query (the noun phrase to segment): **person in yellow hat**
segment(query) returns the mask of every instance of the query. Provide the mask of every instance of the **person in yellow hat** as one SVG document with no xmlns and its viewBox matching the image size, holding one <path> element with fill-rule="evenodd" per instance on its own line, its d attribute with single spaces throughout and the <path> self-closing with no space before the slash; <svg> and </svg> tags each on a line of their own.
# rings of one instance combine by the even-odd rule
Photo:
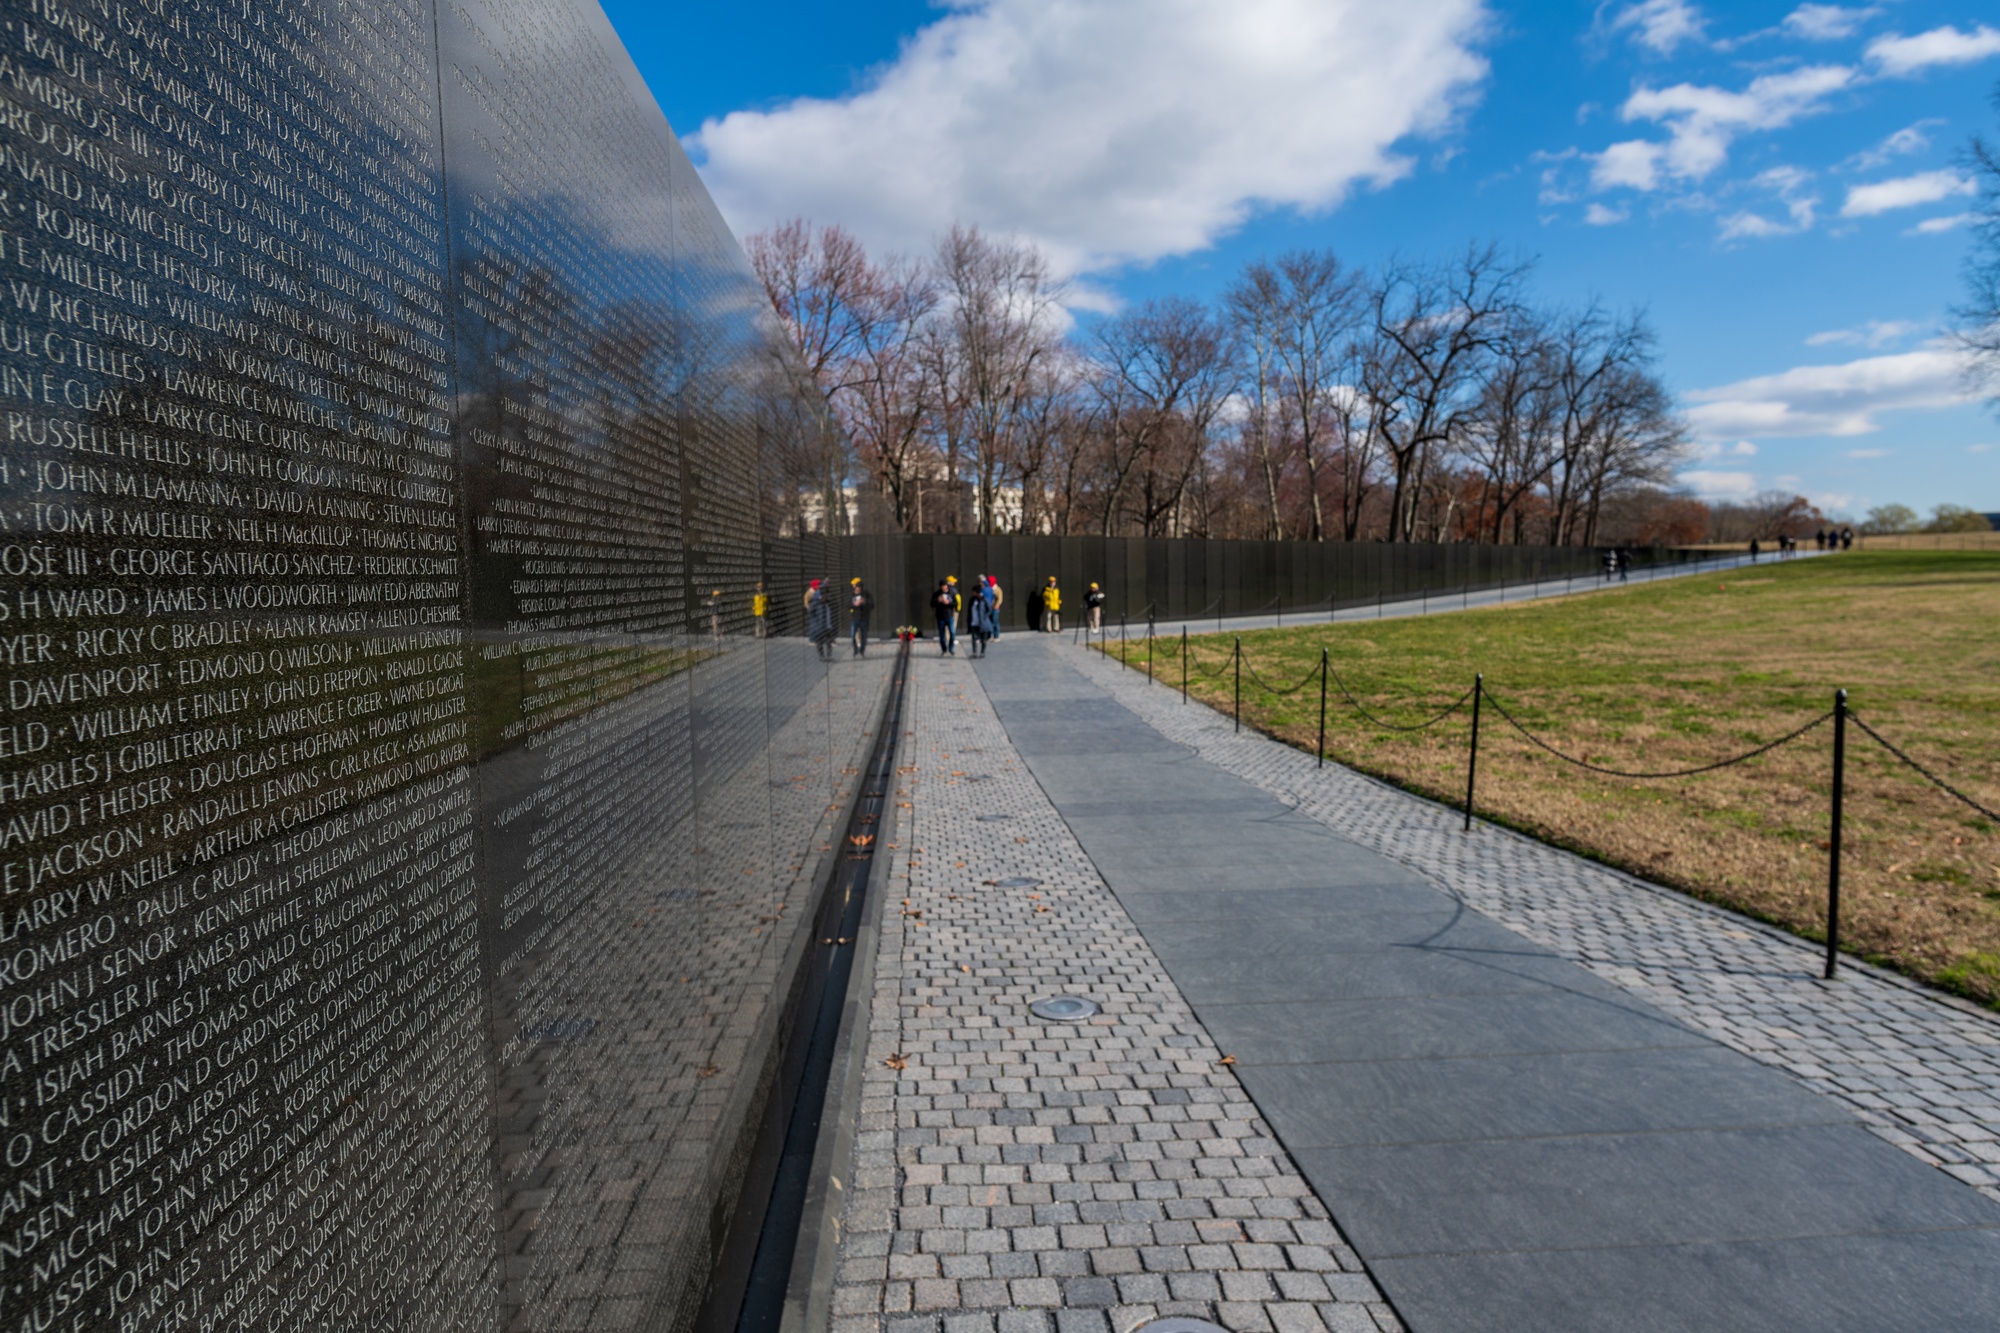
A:
<svg viewBox="0 0 2000 1333">
<path fill-rule="evenodd" d="M 870 619 L 874 602 L 872 595 L 865 587 L 861 577 L 851 578 L 849 596 L 851 649 L 853 657 L 865 655 L 867 644 Z"/>
<path fill-rule="evenodd" d="M 1043 591 L 1043 628 L 1045 632 L 1056 633 L 1060 631 L 1060 617 L 1061 601 L 1056 576 L 1050 575 Z"/>
</svg>

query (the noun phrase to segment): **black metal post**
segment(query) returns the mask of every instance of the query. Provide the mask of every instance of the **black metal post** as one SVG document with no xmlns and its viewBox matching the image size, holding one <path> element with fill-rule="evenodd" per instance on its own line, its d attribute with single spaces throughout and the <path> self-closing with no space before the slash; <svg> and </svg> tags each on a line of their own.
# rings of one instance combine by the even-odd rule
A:
<svg viewBox="0 0 2000 1333">
<path fill-rule="evenodd" d="M 1842 851 L 1845 735 L 1847 716 L 1847 692 L 1843 689 L 1836 692 L 1834 716 L 1833 766 L 1829 850 L 1829 865 L 1825 976 L 1829 981 L 1835 977 L 1837 966 L 1839 921 L 1839 898 Z"/>
<path fill-rule="evenodd" d="M 1323 646 L 1319 707 L 1318 746 L 1316 767 L 1323 768 L 1324 758 L 1328 675 L 1330 667 L 1329 649 Z"/>
<path fill-rule="evenodd" d="M 1240 733 L 1241 664 L 1242 660 L 1240 636 L 1234 640 L 1234 715 L 1235 731 Z"/>
<path fill-rule="evenodd" d="M 1188 662 L 1189 646 L 1187 629 L 1184 625 L 1182 635 L 1182 685 L 1183 703 L 1186 704 L 1188 700 Z"/>
<path fill-rule="evenodd" d="M 1464 831 L 1470 831 L 1474 807 L 1480 717 L 1483 692 L 1483 672 L 1475 675 L 1468 770 L 1467 791 L 1464 814 Z"/>
</svg>

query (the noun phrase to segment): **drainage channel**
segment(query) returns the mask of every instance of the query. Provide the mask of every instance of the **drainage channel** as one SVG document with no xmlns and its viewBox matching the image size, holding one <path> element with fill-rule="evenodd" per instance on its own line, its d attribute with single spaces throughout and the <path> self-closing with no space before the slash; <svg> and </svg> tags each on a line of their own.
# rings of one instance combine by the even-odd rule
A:
<svg viewBox="0 0 2000 1333">
<path fill-rule="evenodd" d="M 783 1144 L 734 1326 L 736 1333 L 779 1333 L 808 1194 L 842 1016 L 854 968 L 856 944 L 889 795 L 894 786 L 897 745 L 903 722 L 909 655 L 907 643 L 901 647 L 890 685 L 890 696 L 857 800 L 841 842 L 837 869 L 815 928 L 819 931 L 812 976 L 800 1007 L 797 1032 L 810 1028 L 795 1095 L 788 1108 L 775 1108 L 785 1123 Z"/>
</svg>

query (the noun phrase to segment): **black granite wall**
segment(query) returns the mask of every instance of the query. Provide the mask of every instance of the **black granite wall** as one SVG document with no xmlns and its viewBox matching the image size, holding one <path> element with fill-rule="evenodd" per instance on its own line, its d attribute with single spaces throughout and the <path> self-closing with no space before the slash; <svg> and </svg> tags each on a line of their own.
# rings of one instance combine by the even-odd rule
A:
<svg viewBox="0 0 2000 1333">
<path fill-rule="evenodd" d="M 619 43 L 592 1 L 3 0 L 0 13 L 0 678 L 0 1330 L 670 1328 L 694 1309 L 740 1176 L 812 908 L 819 848 L 880 691 L 862 667 L 835 673 L 752 615 L 772 497 L 816 412 L 791 389 L 759 289 Z M 796 623 L 797 586 L 769 590 Z M 837 577 L 835 549 L 801 557 Z"/>
</svg>

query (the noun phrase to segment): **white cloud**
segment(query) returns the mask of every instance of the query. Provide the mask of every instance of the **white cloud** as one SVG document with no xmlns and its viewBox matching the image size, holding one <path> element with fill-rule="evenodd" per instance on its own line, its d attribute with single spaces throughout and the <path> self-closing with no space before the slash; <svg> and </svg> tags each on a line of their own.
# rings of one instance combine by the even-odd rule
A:
<svg viewBox="0 0 2000 1333">
<path fill-rule="evenodd" d="M 1394 6 L 1355 0 L 963 0 L 917 34 L 868 88 L 839 100 L 801 99 L 769 111 L 744 111 L 704 123 L 688 142 L 704 160 L 703 177 L 734 228 L 745 232 L 797 214 L 846 225 L 874 247 L 919 248 L 956 219 L 1040 242 L 1063 269 L 1074 271 L 1200 249 L 1262 207 L 1332 208 L 1357 187 L 1386 184 L 1413 170 L 1399 143 L 1446 129 L 1488 71 L 1476 48 L 1489 24 L 1482 0 L 1410 0 Z"/>
<path fill-rule="evenodd" d="M 1615 225 L 1628 220 L 1630 215 L 1627 209 L 1611 209 L 1602 204 L 1593 202 L 1586 209 L 1584 220 L 1588 225 L 1603 226 Z"/>
<path fill-rule="evenodd" d="M 1917 122 L 1891 134 L 1875 147 L 1855 154 L 1840 165 L 1843 170 L 1869 170 L 1881 166 L 1898 157 L 1925 151 L 1930 147 L 1931 139 L 1924 131 L 1927 127 L 1946 123 L 1938 119 L 1932 118 Z"/>
<path fill-rule="evenodd" d="M 1641 87 L 1628 98 L 1621 111 L 1626 121 L 1647 120 L 1667 125 L 1671 136 L 1665 145 L 1646 145 L 1657 150 L 1656 162 L 1666 176 L 1690 180 L 1703 179 L 1725 163 L 1731 143 L 1743 132 L 1781 128 L 1798 119 L 1825 110 L 1830 97 L 1855 83 L 1856 72 L 1846 67 L 1821 65 L 1761 76 L 1741 92 L 1686 83 L 1659 89 Z M 1618 181 L 1644 190 L 1654 186 L 1633 181 Z M 1636 158 L 1638 149 L 1614 144 Z"/>
<path fill-rule="evenodd" d="M 1682 0 L 1641 0 L 1627 6 L 1616 15 L 1610 25 L 1611 31 L 1629 31 L 1634 42 L 1662 55 L 1670 55 L 1684 42 L 1701 42 L 1706 20 L 1696 8 Z"/>
<path fill-rule="evenodd" d="M 1840 345 L 1857 345 L 1874 349 L 1902 340 L 1923 330 L 1925 326 L 1919 322 L 1895 320 L 1888 321 L 1870 320 L 1856 327 L 1818 332 L 1804 339 L 1807 346 Z"/>
<path fill-rule="evenodd" d="M 1978 222 L 1981 216 L 1975 213 L 1968 212 L 1926 219 L 1905 230 L 1905 235 L 1931 235 L 1943 233 Z"/>
<path fill-rule="evenodd" d="M 1883 35 L 1869 44 L 1865 53 L 1886 76 L 1906 76 L 1934 66 L 1972 63 L 2000 53 L 2000 29 L 1981 24 L 1968 34 L 1949 24 L 1908 38 L 1898 34 Z"/>
<path fill-rule="evenodd" d="M 1761 173 L 1748 184 L 1777 194 L 1787 210 L 1788 222 L 1777 222 L 1755 212 L 1742 211 L 1721 220 L 1720 239 L 1724 241 L 1791 235 L 1810 229 L 1814 223 L 1819 197 L 1806 191 L 1812 179 L 1810 174 L 1796 167 L 1780 166 Z"/>
<path fill-rule="evenodd" d="M 1678 474 L 1677 481 L 1701 499 L 1726 501 L 1748 499 L 1762 490 L 1756 473 L 1740 471 L 1691 470 Z"/>
<path fill-rule="evenodd" d="M 1924 172 L 1884 181 L 1850 187 L 1841 211 L 1842 217 L 1866 217 L 1897 209 L 1925 205 L 1956 197 L 1968 197 L 1978 193 L 1975 181 L 1949 169 Z"/>
<path fill-rule="evenodd" d="M 1692 445 L 1693 456 L 1702 461 L 1709 462 L 1726 459 L 1755 457 L 1759 452 L 1758 447 L 1749 440 L 1739 440 L 1733 443 L 1724 443 L 1717 441 L 1697 441 Z"/>
<path fill-rule="evenodd" d="M 1971 400 L 1960 353 L 1934 347 L 1905 353 L 1865 358 L 1836 365 L 1806 366 L 1685 395 L 1692 405 L 1685 413 L 1699 436 L 1710 439 L 1825 435 L 1858 436 L 1881 429 L 1876 417 L 1884 411 L 1943 408 Z"/>
<path fill-rule="evenodd" d="M 1659 176 L 1659 161 L 1663 150 L 1659 145 L 1644 140 L 1631 140 L 1611 145 L 1595 158 L 1592 170 L 1592 184 L 1599 189 L 1626 187 L 1642 191 L 1651 191 L 1657 187 Z"/>
<path fill-rule="evenodd" d="M 1866 19 L 1880 12 L 1877 7 L 1852 7 L 1815 3 L 1800 5 L 1783 20 L 1783 28 L 1794 36 L 1810 40 L 1838 40 L 1852 35 Z"/>
<path fill-rule="evenodd" d="M 1859 460 L 1870 460 L 1883 458 L 1891 456 L 1892 451 L 1885 449 L 1852 449 L 1845 452 L 1847 458 Z"/>
</svg>

